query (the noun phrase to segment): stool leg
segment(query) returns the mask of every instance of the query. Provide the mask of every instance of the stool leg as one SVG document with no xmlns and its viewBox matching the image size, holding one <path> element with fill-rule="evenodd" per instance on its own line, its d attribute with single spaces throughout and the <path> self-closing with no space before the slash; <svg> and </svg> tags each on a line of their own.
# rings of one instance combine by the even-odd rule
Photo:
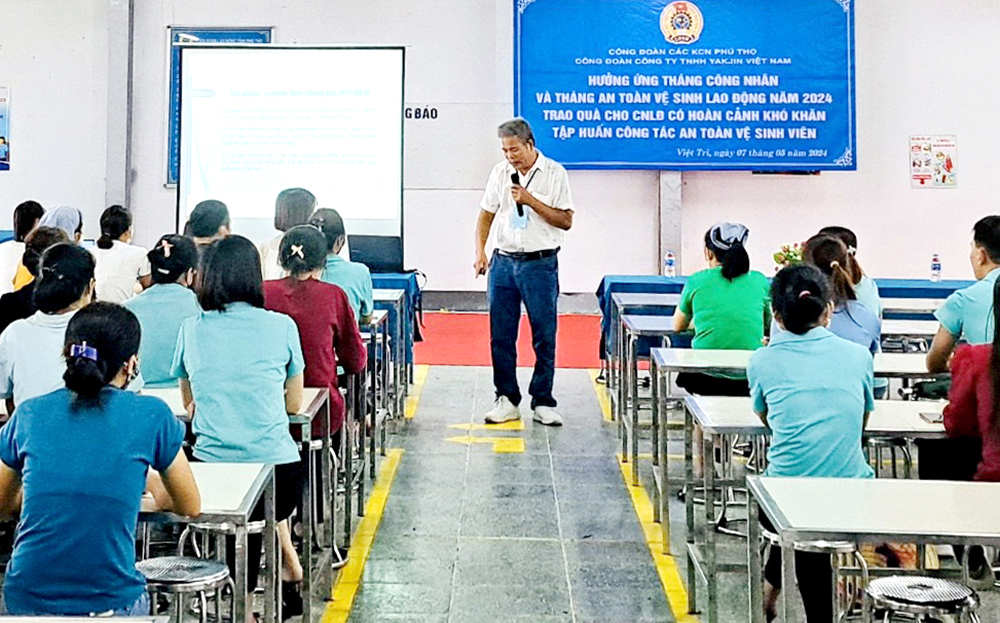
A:
<svg viewBox="0 0 1000 623">
<path fill-rule="evenodd" d="M 222 586 L 216 588 L 215 593 L 215 607 L 216 623 L 222 623 L 222 617 L 221 613 L 222 609 L 222 601 L 223 595 Z"/>
<path fill-rule="evenodd" d="M 174 619 L 175 623 L 183 623 L 183 593 L 175 593 L 173 602 L 174 610 Z"/>
<path fill-rule="evenodd" d="M 891 471 L 893 479 L 897 479 L 897 461 L 896 448 L 894 445 L 890 447 L 891 465 Z"/>
<path fill-rule="evenodd" d="M 199 591 L 198 596 L 200 608 L 200 623 L 207 623 L 207 602 L 206 595 L 205 591 Z"/>
</svg>

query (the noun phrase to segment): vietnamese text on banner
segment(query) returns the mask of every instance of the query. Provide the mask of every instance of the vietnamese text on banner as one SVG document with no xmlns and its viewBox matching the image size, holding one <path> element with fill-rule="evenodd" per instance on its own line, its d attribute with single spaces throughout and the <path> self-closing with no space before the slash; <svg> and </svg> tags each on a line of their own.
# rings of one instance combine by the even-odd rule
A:
<svg viewBox="0 0 1000 623">
<path fill-rule="evenodd" d="M 788 170 L 854 170 L 856 166 L 854 75 L 854 10 L 852 0 L 706 0 L 673 2 L 637 0 L 515 0 L 515 112 L 532 123 L 540 150 L 570 168 L 606 169 L 610 168 Z"/>
</svg>

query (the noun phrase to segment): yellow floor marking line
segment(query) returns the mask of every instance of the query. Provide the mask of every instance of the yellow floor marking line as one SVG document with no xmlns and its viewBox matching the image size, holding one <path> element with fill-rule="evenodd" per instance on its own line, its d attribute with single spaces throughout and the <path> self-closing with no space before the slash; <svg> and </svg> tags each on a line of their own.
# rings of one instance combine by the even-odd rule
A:
<svg viewBox="0 0 1000 623">
<path fill-rule="evenodd" d="M 494 453 L 522 453 L 526 450 L 523 438 L 501 437 L 484 437 L 464 436 L 446 437 L 446 441 L 454 443 L 469 445 L 476 444 L 492 444 Z"/>
<path fill-rule="evenodd" d="M 520 420 L 516 420 L 498 424 L 485 424 L 465 423 L 449 425 L 448 427 L 451 428 L 472 431 L 500 430 L 503 431 L 525 431 L 524 421 Z"/>
<path fill-rule="evenodd" d="M 405 419 L 410 420 L 414 418 L 425 381 L 428 375 L 430 365 L 423 364 L 415 366 L 414 377 L 414 384 L 412 389 L 407 397 L 404 412 Z"/>
<path fill-rule="evenodd" d="M 688 608 L 688 596 L 674 557 L 663 553 L 663 535 L 660 525 L 653 521 L 653 507 L 646 491 L 642 486 L 631 486 L 632 479 L 631 475 L 632 465 L 623 461 L 621 455 L 617 456 L 622 475 L 643 530 L 650 552 L 675 619 L 677 623 L 698 623 L 698 619 L 687 612 Z"/>
<path fill-rule="evenodd" d="M 608 395 L 606 386 L 602 383 L 596 382 L 601 371 L 598 369 L 588 369 L 604 419 L 610 423 L 612 420 L 612 416 L 610 400 Z"/>
<path fill-rule="evenodd" d="M 347 566 L 340 570 L 331 592 L 332 601 L 327 604 L 320 623 L 346 623 L 350 615 L 354 599 L 360 586 L 364 567 L 367 560 L 384 511 L 394 477 L 403 454 L 403 449 L 389 449 L 366 506 L 365 515 L 357 528 L 349 549 Z"/>
</svg>

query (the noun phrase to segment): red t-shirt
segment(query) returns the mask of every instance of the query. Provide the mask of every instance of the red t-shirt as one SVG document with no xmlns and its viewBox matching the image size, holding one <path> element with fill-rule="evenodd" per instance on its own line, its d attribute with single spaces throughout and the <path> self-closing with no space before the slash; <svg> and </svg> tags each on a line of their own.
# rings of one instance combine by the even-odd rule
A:
<svg viewBox="0 0 1000 623">
<path fill-rule="evenodd" d="M 305 364 L 304 383 L 306 387 L 327 387 L 330 391 L 330 432 L 339 430 L 345 418 L 345 404 L 337 383 L 337 363 L 348 373 L 359 373 L 365 368 L 366 350 L 346 294 L 340 287 L 313 279 L 300 280 L 290 277 L 264 283 L 265 305 L 266 309 L 289 315 L 298 327 Z M 321 434 L 321 422 L 313 421 L 313 434 L 317 436 Z"/>
<path fill-rule="evenodd" d="M 944 411 L 944 425 L 950 437 L 978 438 L 982 440 L 982 456 L 974 479 L 981 481 L 1000 482 L 1000 421 L 994 413 L 993 389 L 990 371 L 990 360 L 992 352 L 992 344 L 979 345 L 965 345 L 956 350 L 951 361 L 952 384 L 949 393 L 949 402 Z"/>
</svg>

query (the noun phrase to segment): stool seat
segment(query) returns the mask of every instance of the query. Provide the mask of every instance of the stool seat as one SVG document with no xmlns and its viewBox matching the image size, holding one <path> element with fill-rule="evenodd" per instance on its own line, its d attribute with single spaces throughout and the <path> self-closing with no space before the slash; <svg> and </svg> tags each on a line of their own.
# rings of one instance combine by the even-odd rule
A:
<svg viewBox="0 0 1000 623">
<path fill-rule="evenodd" d="M 136 567 L 145 577 L 148 583 L 155 584 L 157 589 L 173 592 L 194 592 L 223 583 L 229 578 L 229 571 L 227 565 L 221 561 L 175 556 L 166 556 L 148 559 L 137 562 Z"/>
<path fill-rule="evenodd" d="M 891 601 L 900 604 L 910 604 L 918 606 L 958 607 L 974 604 L 978 605 L 978 597 L 972 589 L 962 584 L 938 578 L 926 577 L 891 576 L 874 580 L 868 586 L 868 593 L 874 599 L 880 601 Z"/>
<path fill-rule="evenodd" d="M 847 541 L 820 541 L 811 541 L 795 542 L 793 546 L 794 550 L 802 552 L 826 554 L 852 554 L 857 551 L 857 544 Z M 776 533 L 762 529 L 761 533 L 764 539 L 773 545 L 779 545 L 779 538 Z"/>
</svg>

